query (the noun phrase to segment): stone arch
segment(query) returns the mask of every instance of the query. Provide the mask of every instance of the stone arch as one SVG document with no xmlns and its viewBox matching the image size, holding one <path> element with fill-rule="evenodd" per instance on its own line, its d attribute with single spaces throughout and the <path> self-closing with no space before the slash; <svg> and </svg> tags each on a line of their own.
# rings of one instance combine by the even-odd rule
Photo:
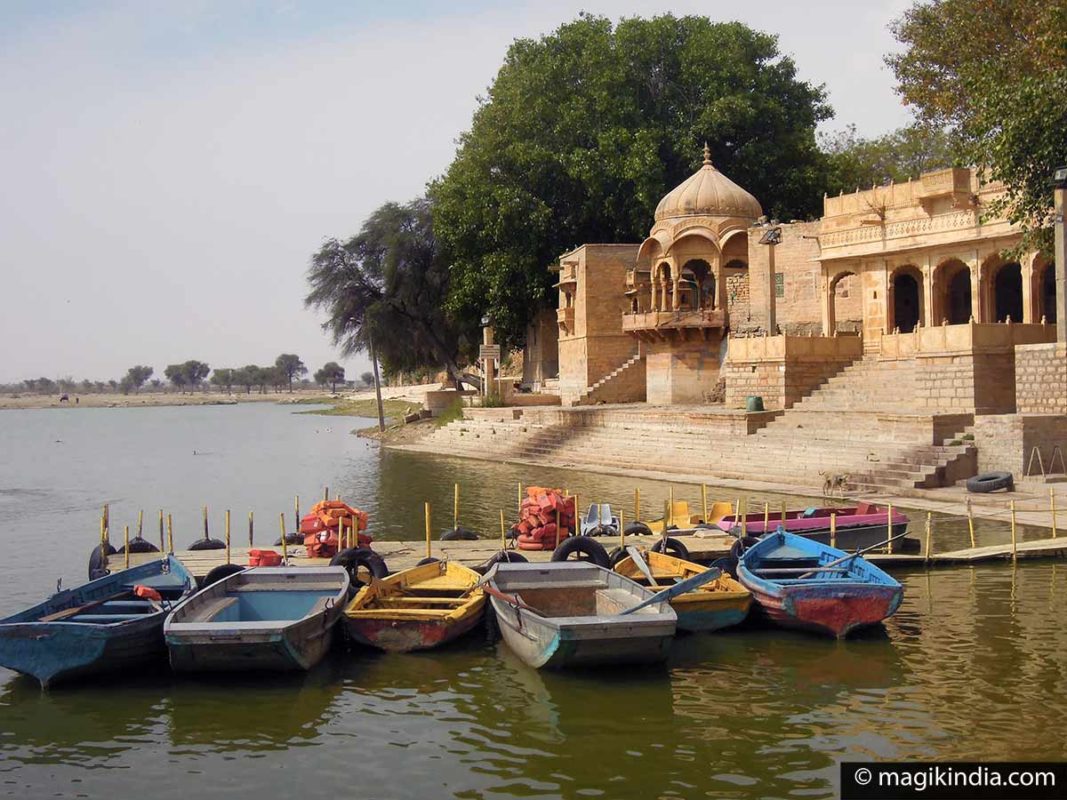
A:
<svg viewBox="0 0 1067 800">
<path fill-rule="evenodd" d="M 680 307 L 686 307 L 694 309 L 711 309 L 715 307 L 714 297 L 715 277 L 711 264 L 703 259 L 690 259 L 683 264 L 679 274 L 681 280 L 691 282 L 692 286 L 691 297 Z"/>
<path fill-rule="evenodd" d="M 652 294 L 652 308 L 664 311 L 671 310 L 673 301 L 674 290 L 672 265 L 666 261 L 661 261 L 655 268 L 653 273 Z"/>
<path fill-rule="evenodd" d="M 887 330 L 898 330 L 902 333 L 911 333 L 917 328 L 927 324 L 923 296 L 923 276 L 921 270 L 913 265 L 904 265 L 891 272 L 889 279 L 889 296 L 887 300 Z"/>
<path fill-rule="evenodd" d="M 1035 310 L 1033 321 L 1038 322 L 1044 317 L 1046 323 L 1053 324 L 1057 321 L 1055 264 L 1043 256 L 1039 255 L 1035 258 L 1031 279 L 1032 290 L 1031 294 Z"/>
<path fill-rule="evenodd" d="M 938 324 L 945 321 L 949 324 L 963 324 L 969 322 L 973 315 L 972 292 L 971 283 L 972 279 L 971 268 L 958 258 L 949 258 L 937 265 L 934 274 L 933 288 L 934 308 L 934 321 Z"/>
<path fill-rule="evenodd" d="M 856 332 L 862 323 L 862 319 L 856 320 L 850 318 L 850 310 L 844 302 L 852 299 L 854 292 L 859 293 L 859 275 L 853 269 L 844 269 L 833 275 L 829 280 L 827 286 L 828 296 L 826 301 L 827 317 L 826 335 L 834 335 L 838 332 Z"/>
<path fill-rule="evenodd" d="M 992 321 L 1005 323 L 1009 318 L 1014 322 L 1022 322 L 1024 314 L 1022 266 L 1017 260 L 997 264 L 991 272 L 988 280 L 990 301 L 988 306 L 992 314 Z"/>
</svg>

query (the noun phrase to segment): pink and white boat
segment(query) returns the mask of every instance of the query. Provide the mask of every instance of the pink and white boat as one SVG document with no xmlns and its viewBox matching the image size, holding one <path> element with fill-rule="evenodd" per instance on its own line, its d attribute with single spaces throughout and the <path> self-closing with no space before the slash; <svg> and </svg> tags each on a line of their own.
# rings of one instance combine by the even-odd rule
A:
<svg viewBox="0 0 1067 800">
<path fill-rule="evenodd" d="M 892 531 L 887 507 L 864 502 L 852 507 L 817 507 L 801 510 L 787 511 L 783 521 L 781 513 L 771 513 L 765 526 L 763 513 L 745 515 L 745 528 L 748 536 L 758 537 L 782 528 L 787 532 L 797 534 L 823 544 L 830 544 L 831 515 L 836 515 L 836 547 L 850 551 L 874 545 L 893 536 L 903 535 L 906 531 L 910 519 L 895 508 L 892 513 Z M 740 520 L 732 515 L 722 517 L 717 526 L 727 532 L 740 533 Z M 904 538 L 894 542 L 894 549 L 901 551 L 918 550 L 918 540 Z"/>
</svg>

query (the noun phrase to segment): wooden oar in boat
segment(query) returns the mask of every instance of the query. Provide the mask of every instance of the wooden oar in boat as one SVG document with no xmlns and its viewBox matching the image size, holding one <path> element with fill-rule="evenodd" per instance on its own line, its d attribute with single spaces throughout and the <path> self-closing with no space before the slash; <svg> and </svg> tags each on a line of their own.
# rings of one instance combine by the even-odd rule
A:
<svg viewBox="0 0 1067 800">
<path fill-rule="evenodd" d="M 622 611 L 619 615 L 628 615 L 650 605 L 667 601 L 679 595 L 684 594 L 718 578 L 722 575 L 722 570 L 718 568 L 710 568 L 704 571 L 671 586 L 636 605 Z"/>
<path fill-rule="evenodd" d="M 122 597 L 131 593 L 129 590 L 124 590 L 106 597 L 78 606 L 62 610 L 39 618 L 36 622 L 50 622 L 61 621 L 97 607 L 105 603 Z"/>
<path fill-rule="evenodd" d="M 636 547 L 631 545 L 626 547 L 626 551 L 634 563 L 650 583 L 650 587 L 658 587 L 658 584 L 654 577 L 648 564 L 645 560 L 640 552 Z"/>
<path fill-rule="evenodd" d="M 865 553 L 883 546 L 907 535 L 906 530 L 904 533 L 898 534 L 876 543 L 863 548 L 853 553 L 837 559 L 823 566 L 808 571 L 798 577 L 798 580 L 806 578 L 819 572 L 827 571 L 834 567 L 860 556 Z"/>
<path fill-rule="evenodd" d="M 519 609 L 524 609 L 530 611 L 543 617 L 547 616 L 545 613 L 530 605 L 518 595 L 510 595 L 503 592 L 490 586 L 486 585 L 483 588 L 486 593 L 509 604 L 514 606 Z"/>
</svg>

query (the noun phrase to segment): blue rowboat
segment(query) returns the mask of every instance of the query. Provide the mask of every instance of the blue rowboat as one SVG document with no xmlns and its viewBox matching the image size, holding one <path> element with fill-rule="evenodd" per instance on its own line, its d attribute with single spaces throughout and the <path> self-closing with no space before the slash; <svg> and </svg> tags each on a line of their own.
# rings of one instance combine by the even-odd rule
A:
<svg viewBox="0 0 1067 800">
<path fill-rule="evenodd" d="M 247 569 L 212 584 L 177 606 L 166 620 L 164 631 L 172 668 L 177 671 L 280 671 L 309 670 L 327 654 L 332 642 L 333 627 L 340 619 L 350 587 L 349 573 L 343 566 L 323 567 L 262 567 Z"/>
<path fill-rule="evenodd" d="M 879 623 L 893 614 L 899 607 L 904 593 L 901 584 L 878 567 L 859 556 L 853 556 L 805 537 L 780 530 L 763 538 L 743 553 L 738 564 L 738 577 L 769 618 L 784 626 L 825 633 L 841 638 L 858 628 Z"/>
<path fill-rule="evenodd" d="M 158 658 L 164 653 L 163 624 L 171 606 L 195 591 L 196 580 L 175 557 L 169 556 L 104 576 L 74 589 L 61 591 L 42 603 L 0 621 L 0 665 L 35 678 L 45 687 L 55 682 L 110 672 L 118 672 Z M 158 601 L 135 593 L 136 586 L 151 589 L 163 599 Z"/>
</svg>

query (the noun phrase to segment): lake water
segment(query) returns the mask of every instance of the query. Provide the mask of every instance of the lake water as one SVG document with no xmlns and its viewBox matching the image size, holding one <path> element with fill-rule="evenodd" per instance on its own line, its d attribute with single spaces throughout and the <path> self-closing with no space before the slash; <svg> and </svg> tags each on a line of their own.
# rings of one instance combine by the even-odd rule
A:
<svg viewBox="0 0 1067 800">
<path fill-rule="evenodd" d="M 668 663 L 660 668 L 589 674 L 537 673 L 479 632 L 458 646 L 431 654 L 390 656 L 361 651 L 337 653 L 307 676 L 278 678 L 173 678 L 163 667 L 42 693 L 35 684 L 0 669 L 0 797 L 268 798 L 307 795 L 361 798 L 640 797 L 833 797 L 839 760 L 1064 759 L 1067 724 L 1067 564 L 1024 564 L 905 573 L 905 604 L 883 629 L 842 643 L 759 627 L 677 639 Z M 135 523 L 138 509 L 146 510 L 146 534 L 154 538 L 159 507 L 174 515 L 176 544 L 184 546 L 201 534 L 200 507 L 209 505 L 213 535 L 221 536 L 224 509 L 234 512 L 234 538 L 247 539 L 247 511 L 255 511 L 257 542 L 276 537 L 278 513 L 292 519 L 293 494 L 306 509 L 326 487 L 370 512 L 375 536 L 416 539 L 422 532 L 422 502 L 432 502 L 436 529 L 450 526 L 453 482 L 463 485 L 463 523 L 484 531 L 498 530 L 498 509 L 513 510 L 517 482 L 559 485 L 631 508 L 634 480 L 389 452 L 347 433 L 360 420 L 292 414 L 292 407 L 258 406 L 10 411 L 0 413 L 0 513 L 6 521 L 0 567 L 0 614 L 10 613 L 51 593 L 58 578 L 72 586 L 84 580 L 86 557 L 95 541 L 100 504 L 110 501 L 113 528 Z M 938 544 L 961 545 L 967 535 L 957 522 L 937 525 Z M 662 505 L 667 485 L 638 481 L 648 510 Z M 699 503 L 698 488 L 677 486 L 678 497 Z M 751 495 L 751 504 L 777 506 L 781 498 Z M 995 535 L 983 522 L 979 537 Z"/>
</svg>

